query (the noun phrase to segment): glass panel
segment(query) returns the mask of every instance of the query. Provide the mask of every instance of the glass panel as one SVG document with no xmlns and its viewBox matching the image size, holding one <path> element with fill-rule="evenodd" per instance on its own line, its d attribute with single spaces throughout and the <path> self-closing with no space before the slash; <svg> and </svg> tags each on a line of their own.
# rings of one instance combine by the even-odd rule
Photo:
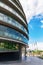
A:
<svg viewBox="0 0 43 65">
<path fill-rule="evenodd" d="M 27 34 L 28 34 L 27 30 L 19 23 L 15 20 L 10 17 L 5 15 L 1 13 L 0 14 L 0 20 L 2 20 L 2 21 L 7 23 L 12 24 L 12 25 L 17 27 L 23 31 Z"/>
<path fill-rule="evenodd" d="M 16 11 L 5 4 L 1 2 L 0 1 L 0 6 L 6 9 L 7 10 L 8 10 L 15 15 L 21 19 L 25 24 L 26 26 L 26 24 L 24 20 Z"/>
<path fill-rule="evenodd" d="M 10 38 L 14 39 L 19 40 L 26 43 L 28 42 L 27 38 L 24 36 L 22 36 L 24 35 L 20 33 L 15 30 L 8 27 L 7 27 L 0 25 L 0 36 Z"/>
</svg>

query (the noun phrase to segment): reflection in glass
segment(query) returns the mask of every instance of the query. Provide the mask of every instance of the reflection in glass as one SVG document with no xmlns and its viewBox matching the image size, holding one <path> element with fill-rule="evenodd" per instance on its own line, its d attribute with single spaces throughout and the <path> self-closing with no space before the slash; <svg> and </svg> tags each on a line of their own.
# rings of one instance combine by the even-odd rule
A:
<svg viewBox="0 0 43 65">
<path fill-rule="evenodd" d="M 28 41 L 28 40 L 24 35 L 20 33 L 15 30 L 5 26 L 0 25 L 0 36 L 2 37 L 11 38 L 9 39 L 14 39 L 27 43 Z"/>
<path fill-rule="evenodd" d="M 19 23 L 15 20 L 8 16 L 1 13 L 0 14 L 0 20 L 1 20 L 7 23 L 12 24 L 12 25 L 17 27 L 23 31 L 27 34 L 28 34 L 27 30 Z"/>
</svg>

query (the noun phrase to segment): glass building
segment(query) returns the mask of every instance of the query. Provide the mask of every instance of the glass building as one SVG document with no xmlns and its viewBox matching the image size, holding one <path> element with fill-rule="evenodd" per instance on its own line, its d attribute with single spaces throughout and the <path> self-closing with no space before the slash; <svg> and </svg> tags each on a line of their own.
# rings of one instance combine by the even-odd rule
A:
<svg viewBox="0 0 43 65">
<path fill-rule="evenodd" d="M 29 37 L 28 36 L 28 25 L 26 19 L 25 14 L 19 1 L 20 0 L 0 0 L 0 57 L 1 59 L 0 60 L 18 60 L 22 58 L 22 48 L 25 48 L 25 55 L 26 53 L 26 47 L 28 44 Z"/>
</svg>

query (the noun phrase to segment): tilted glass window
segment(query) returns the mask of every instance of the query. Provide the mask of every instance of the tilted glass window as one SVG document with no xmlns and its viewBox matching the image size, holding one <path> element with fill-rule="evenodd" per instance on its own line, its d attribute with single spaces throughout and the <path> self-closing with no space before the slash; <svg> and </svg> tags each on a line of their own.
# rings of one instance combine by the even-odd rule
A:
<svg viewBox="0 0 43 65">
<path fill-rule="evenodd" d="M 21 41 L 25 43 L 28 43 L 28 39 L 22 34 L 13 29 L 10 28 L 5 26 L 0 25 L 0 36 L 3 37 L 4 37 L 17 40 Z"/>
<path fill-rule="evenodd" d="M 12 25 L 17 27 L 23 31 L 27 34 L 28 34 L 27 30 L 19 23 L 15 20 L 8 16 L 1 13 L 0 14 L 0 20 L 2 20 L 2 21 L 7 23 L 12 24 Z"/>
<path fill-rule="evenodd" d="M 0 1 L 0 6 L 9 11 L 21 19 L 24 23 L 26 26 L 26 24 L 23 18 L 13 9 L 5 4 L 1 2 Z"/>
</svg>

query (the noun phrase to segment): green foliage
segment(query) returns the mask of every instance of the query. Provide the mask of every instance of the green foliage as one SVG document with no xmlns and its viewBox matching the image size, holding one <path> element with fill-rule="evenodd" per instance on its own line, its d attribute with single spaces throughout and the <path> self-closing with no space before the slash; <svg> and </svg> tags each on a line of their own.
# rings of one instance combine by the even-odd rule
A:
<svg viewBox="0 0 43 65">
<path fill-rule="evenodd" d="M 38 54 L 40 54 L 42 51 L 43 53 L 43 51 L 39 50 L 34 50 L 31 52 Z"/>
<path fill-rule="evenodd" d="M 15 43 L 11 43 L 6 41 L 0 43 L 0 48 L 8 49 L 13 50 L 18 50 L 19 49 L 19 45 Z"/>
</svg>

